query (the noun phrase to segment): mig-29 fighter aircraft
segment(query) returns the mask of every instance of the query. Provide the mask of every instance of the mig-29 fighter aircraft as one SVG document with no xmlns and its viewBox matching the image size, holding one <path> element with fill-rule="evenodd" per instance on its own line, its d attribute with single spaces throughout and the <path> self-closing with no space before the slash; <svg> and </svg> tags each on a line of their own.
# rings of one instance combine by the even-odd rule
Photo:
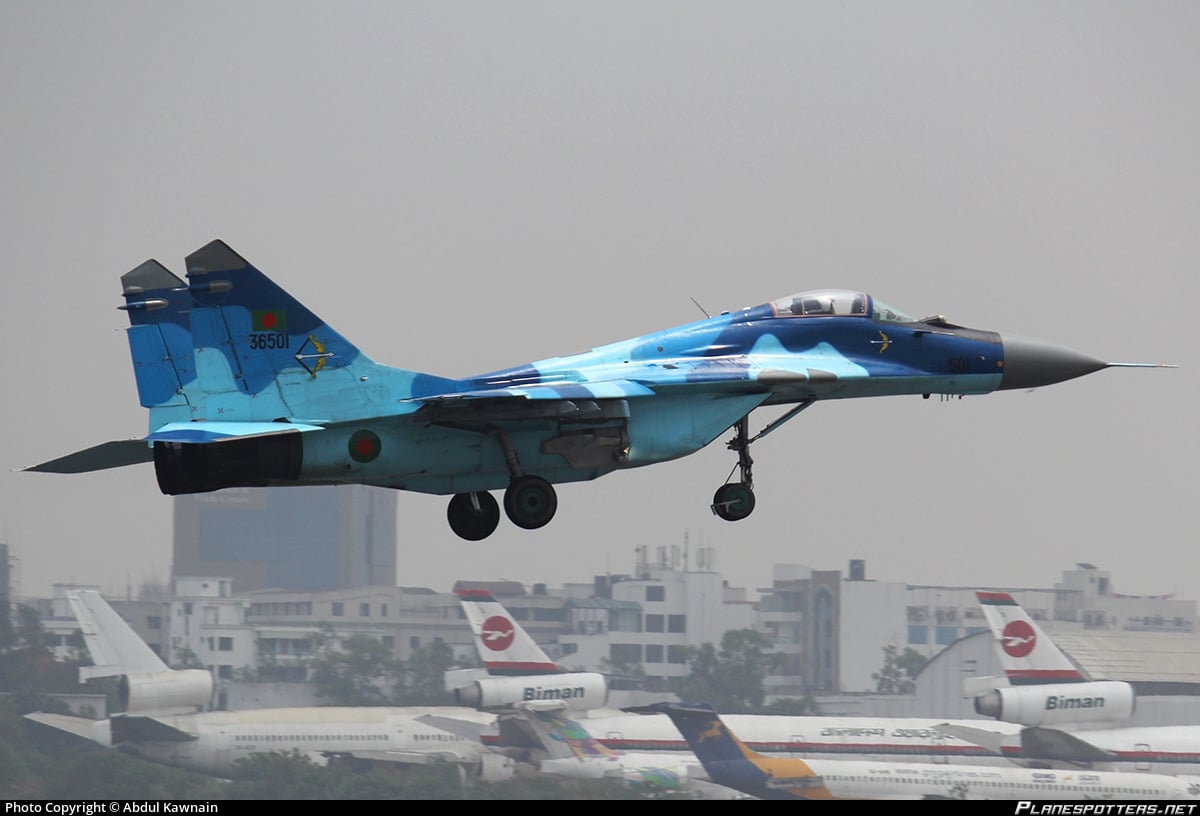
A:
<svg viewBox="0 0 1200 816">
<path fill-rule="evenodd" d="M 186 257 L 186 282 L 152 259 L 121 276 L 140 405 L 149 409 L 148 436 L 109 442 L 26 469 L 39 472 L 75 473 L 153 461 L 161 492 L 173 496 L 237 487 L 360 484 L 451 496 L 447 514 L 452 531 L 468 540 L 483 540 L 498 527 L 501 506 L 489 491 L 502 490 L 504 512 L 517 527 L 536 530 L 551 521 L 557 507 L 555 483 L 591 480 L 614 471 L 669 461 L 699 451 L 731 427 L 736 463 L 710 503 L 721 519 L 740 521 L 755 509 L 750 445 L 819 400 L 910 394 L 962 395 L 1049 385 L 1114 366 L 1158 367 L 1143 363 L 1110 363 L 1052 344 L 954 325 L 941 316 L 916 319 L 864 292 L 831 289 L 806 292 L 593 349 L 456 380 L 377 363 L 219 239 Z M 752 436 L 750 414 L 765 405 L 792 407 Z"/>
</svg>

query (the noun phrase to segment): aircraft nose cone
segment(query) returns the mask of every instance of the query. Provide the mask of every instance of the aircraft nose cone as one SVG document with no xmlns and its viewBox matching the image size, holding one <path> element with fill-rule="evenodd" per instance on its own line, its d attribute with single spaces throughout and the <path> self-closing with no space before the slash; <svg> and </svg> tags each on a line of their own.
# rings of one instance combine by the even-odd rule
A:
<svg viewBox="0 0 1200 816">
<path fill-rule="evenodd" d="M 1065 347 L 1034 339 L 1002 335 L 1004 354 L 1004 365 L 1002 379 L 998 390 L 1025 389 L 1048 385 L 1083 376 L 1108 367 L 1108 363 Z"/>
</svg>

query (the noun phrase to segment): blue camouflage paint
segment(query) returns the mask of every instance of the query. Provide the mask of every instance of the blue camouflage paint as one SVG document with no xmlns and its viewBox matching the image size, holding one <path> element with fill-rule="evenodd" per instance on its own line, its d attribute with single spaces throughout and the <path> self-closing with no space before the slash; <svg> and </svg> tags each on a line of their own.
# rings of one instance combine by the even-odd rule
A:
<svg viewBox="0 0 1200 816">
<path fill-rule="evenodd" d="M 275 485 L 363 484 L 453 496 L 447 507 L 447 521 L 459 537 L 478 541 L 494 532 L 502 511 L 491 490 L 504 489 L 503 511 L 519 528 L 536 530 L 549 522 L 558 506 L 554 483 L 594 479 L 616 470 L 667 461 L 699 450 L 728 430 L 736 464 L 708 506 L 728 522 L 747 518 L 755 506 L 750 445 L 820 400 L 911 394 L 959 395 L 1041 387 L 1110 367 L 1160 367 L 1144 363 L 1108 363 L 1054 344 L 955 326 L 939 316 L 917 320 L 862 292 L 835 289 L 810 291 L 562 357 L 554 357 L 457 380 L 377 363 L 221 241 L 214 241 L 186 257 L 186 281 L 151 259 L 122 276 L 129 344 L 140 402 L 149 410 L 149 434 L 143 439 L 108 442 L 25 469 L 39 472 L 78 473 L 153 461 L 160 491 L 172 495 Z M 792 406 L 755 434 L 750 427 L 750 415 L 760 406 Z"/>
<path fill-rule="evenodd" d="M 304 454 L 302 483 L 361 482 L 439 494 L 503 488 L 511 478 L 502 450 L 487 435 L 497 427 L 506 430 L 523 469 L 554 482 L 588 480 L 620 468 L 670 460 L 701 449 L 758 405 L 897 393 L 986 393 L 999 385 L 1003 347 L 996 334 L 872 320 L 871 316 L 778 316 L 776 305 L 766 304 L 599 347 L 575 356 L 553 358 L 458 380 L 378 364 L 222 242 L 215 241 L 188 257 L 186 284 L 160 266 L 140 268 L 126 276 L 150 286 L 127 284 L 126 303 L 166 302 L 154 310 L 130 307 L 130 342 L 142 403 L 151 409 L 151 440 L 197 443 L 305 429 Z M 623 430 L 628 438 L 609 461 L 574 464 L 543 448 L 561 431 L 554 421 L 511 419 L 490 420 L 481 405 L 570 404 L 624 400 L 623 415 L 587 426 L 603 434 Z M 366 430 L 379 435 L 380 455 L 362 462 L 349 455 L 350 436 Z M 282 331 L 260 331 L 274 321 Z"/>
</svg>

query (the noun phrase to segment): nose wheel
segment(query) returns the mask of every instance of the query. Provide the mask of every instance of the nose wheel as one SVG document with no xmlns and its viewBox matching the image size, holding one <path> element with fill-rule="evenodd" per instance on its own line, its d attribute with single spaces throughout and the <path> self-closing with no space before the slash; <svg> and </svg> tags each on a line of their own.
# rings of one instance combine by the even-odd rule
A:
<svg viewBox="0 0 1200 816">
<path fill-rule="evenodd" d="M 711 509 L 714 514 L 727 521 L 738 521 L 750 516 L 755 506 L 752 470 L 753 460 L 749 452 L 749 446 L 753 440 L 749 438 L 749 414 L 739 420 L 734 424 L 735 436 L 727 444 L 728 449 L 738 452 L 738 461 L 734 468 L 739 474 L 739 481 L 728 481 L 719 488 L 714 495 Z M 730 479 L 734 475 L 731 470 Z"/>
<path fill-rule="evenodd" d="M 721 486 L 716 492 L 713 499 L 712 510 L 717 516 L 727 521 L 738 521 L 750 515 L 755 506 L 755 498 L 754 493 L 750 485 L 744 482 L 730 482 Z"/>
<path fill-rule="evenodd" d="M 450 527 L 461 538 L 471 541 L 484 540 L 493 533 L 498 525 L 500 517 L 499 505 L 496 500 L 490 493 L 483 491 L 456 494 L 451 498 L 447 510 L 447 515 Z"/>
</svg>

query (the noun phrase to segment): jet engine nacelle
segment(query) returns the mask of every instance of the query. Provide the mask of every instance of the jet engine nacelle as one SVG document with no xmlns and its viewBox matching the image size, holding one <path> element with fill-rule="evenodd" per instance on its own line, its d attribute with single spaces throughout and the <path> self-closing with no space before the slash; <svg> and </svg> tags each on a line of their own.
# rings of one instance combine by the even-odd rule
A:
<svg viewBox="0 0 1200 816">
<path fill-rule="evenodd" d="M 1080 683 L 998 688 L 975 698 L 976 713 L 1002 721 L 1029 726 L 1045 726 L 1116 721 L 1125 719 L 1132 715 L 1135 703 L 1135 694 L 1130 684 L 1114 681 L 1095 681 Z"/>
<path fill-rule="evenodd" d="M 120 677 L 118 691 L 121 710 L 128 714 L 179 712 L 193 712 L 206 706 L 212 700 L 214 685 L 212 674 L 203 668 L 165 672 L 124 675 Z"/>
<path fill-rule="evenodd" d="M 603 674 L 583 672 L 522 677 L 488 678 L 475 681 L 454 691 L 457 704 L 483 709 L 508 707 L 518 702 L 541 700 L 562 700 L 570 710 L 585 711 L 603 706 L 607 699 L 607 686 Z"/>
<path fill-rule="evenodd" d="M 168 495 L 175 495 L 208 492 L 230 487 L 257 487 L 284 482 L 294 482 L 299 478 L 303 459 L 303 448 L 300 431 L 280 434 L 202 444 L 155 442 L 153 450 L 156 476 L 161 492 Z"/>
</svg>

